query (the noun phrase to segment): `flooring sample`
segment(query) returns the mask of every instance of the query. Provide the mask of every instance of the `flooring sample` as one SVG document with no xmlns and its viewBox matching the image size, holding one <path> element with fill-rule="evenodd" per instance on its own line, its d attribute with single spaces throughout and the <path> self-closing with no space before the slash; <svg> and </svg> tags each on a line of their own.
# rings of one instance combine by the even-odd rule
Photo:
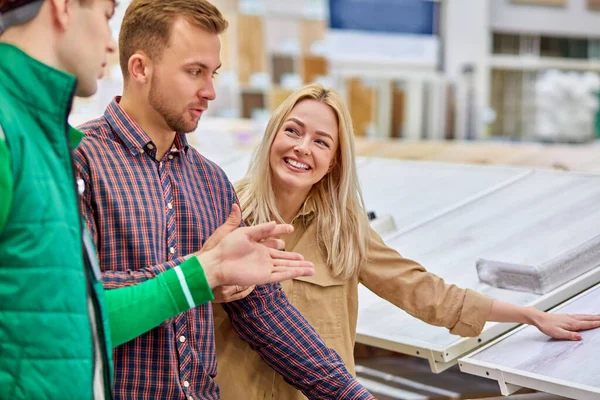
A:
<svg viewBox="0 0 600 400">
<path fill-rule="evenodd" d="M 269 110 L 273 111 L 285 100 L 294 92 L 291 90 L 284 89 L 280 87 L 272 87 L 269 92 Z"/>
<path fill-rule="evenodd" d="M 308 54 L 313 53 L 311 49 L 313 44 L 317 41 L 323 40 L 327 29 L 326 23 L 324 20 L 320 20 L 302 19 L 299 24 L 300 39 L 300 49 L 303 54 Z"/>
<path fill-rule="evenodd" d="M 284 74 L 289 74 L 296 73 L 295 61 L 293 56 L 290 55 L 274 54 L 271 57 L 271 67 L 273 82 L 276 86 L 281 84 L 281 79 Z"/>
<path fill-rule="evenodd" d="M 266 106 L 264 93 L 260 91 L 250 90 L 241 91 L 242 115 L 243 118 L 252 118 L 252 112 L 256 109 L 264 109 Z"/>
<path fill-rule="evenodd" d="M 368 210 L 373 211 L 379 216 L 392 215 L 398 230 L 403 231 L 423 222 L 443 211 L 452 208 L 466 200 L 475 198 L 493 188 L 508 184 L 528 172 L 517 168 L 494 167 L 480 168 L 456 164 L 448 165 L 436 163 L 403 161 L 369 158 L 359 165 L 358 172 L 365 203 Z"/>
<path fill-rule="evenodd" d="M 538 265 L 523 265 L 507 263 L 501 261 L 480 259 L 476 263 L 478 275 L 481 281 L 495 287 L 539 294 L 545 294 L 600 265 L 600 236 L 596 236 L 581 244 L 565 251 L 548 261 Z"/>
<path fill-rule="evenodd" d="M 248 83 L 252 74 L 262 72 L 266 72 L 266 58 L 264 37 L 263 22 L 261 17 L 256 15 L 240 15 L 236 16 L 237 34 L 237 48 L 238 78 L 241 83 L 246 84 Z"/>
<path fill-rule="evenodd" d="M 528 145 L 524 145 L 520 143 L 479 143 L 471 141 L 464 141 L 466 142 L 457 141 L 449 148 L 441 152 L 431 156 L 432 160 L 443 162 L 458 162 L 472 164 L 512 164 L 514 160 L 529 157 L 540 147 L 534 144 Z"/>
<path fill-rule="evenodd" d="M 597 356 L 600 352 L 600 328 L 581 332 L 583 341 L 560 341 L 549 338 L 531 326 L 524 326 L 461 360 L 459 364 L 462 371 L 492 379 L 501 380 L 504 384 L 520 386 L 577 399 L 600 399 L 600 360 Z M 552 311 L 559 313 L 586 314 L 600 314 L 600 285 L 597 285 Z"/>
<path fill-rule="evenodd" d="M 404 91 L 401 86 L 391 82 L 392 88 L 392 120 L 390 137 L 395 138 L 401 138 L 402 136 L 403 127 L 405 122 L 405 116 L 406 100 Z"/>
<path fill-rule="evenodd" d="M 560 396 L 553 395 L 541 392 L 537 392 L 535 393 L 519 394 L 510 396 L 510 400 L 567 400 L 567 398 Z M 506 400 L 507 398 L 503 396 L 498 397 L 488 398 L 480 398 L 477 400 Z"/>
<path fill-rule="evenodd" d="M 216 7 L 223 13 L 227 12 L 230 13 L 234 13 L 238 11 L 239 4 L 239 0 L 211 0 L 211 3 Z"/>
<path fill-rule="evenodd" d="M 566 0 L 511 0 L 511 2 L 516 4 L 531 5 L 553 6 L 559 6 L 564 7 L 566 3 Z"/>
<path fill-rule="evenodd" d="M 223 16 L 228 20 L 229 25 L 227 30 L 219 36 L 221 41 L 221 50 L 220 54 L 222 66 L 221 71 L 231 71 L 236 72 L 237 44 L 237 18 L 234 12 L 223 11 Z"/>
<path fill-rule="evenodd" d="M 327 75 L 328 71 L 328 66 L 327 61 L 324 57 L 314 56 L 303 56 L 301 59 L 302 77 L 305 84 L 314 82 L 317 77 Z"/>
<path fill-rule="evenodd" d="M 597 205 L 600 194 L 600 176 L 555 172 L 531 171 L 528 175 L 461 207 L 456 207 L 445 212 L 424 207 L 421 212 L 429 217 L 413 228 L 402 230 L 403 222 L 396 221 L 401 233 L 386 239 L 386 243 L 407 258 L 416 260 L 449 283 L 475 290 L 495 299 L 518 305 L 547 309 L 595 283 L 592 279 L 598 279 L 598 268 L 543 296 L 535 294 L 496 288 L 480 282 L 474 263 L 479 257 L 519 264 L 539 264 L 553 259 L 558 254 L 596 236 L 600 225 L 600 209 Z M 431 326 L 413 317 L 377 296 L 364 287 L 360 287 L 360 304 L 357 331 L 357 342 L 420 356 L 426 355 L 430 360 L 449 362 L 515 326 L 508 324 L 488 323 L 478 338 L 460 338 L 451 334 L 444 328 Z M 414 192 L 401 190 L 400 185 L 388 188 L 380 183 L 378 195 L 373 188 L 365 187 L 366 199 L 399 199 L 404 194 L 404 201 L 396 203 L 396 216 L 402 212 L 400 207 L 410 207 L 436 196 L 444 197 L 450 191 L 436 186 L 425 186 Z M 459 173 L 445 183 L 451 186 L 470 179 Z M 369 183 L 375 184 L 376 173 L 369 174 Z M 386 168 L 377 168 L 382 175 Z M 381 182 L 391 182 L 383 176 Z"/>
<path fill-rule="evenodd" d="M 374 89 L 363 84 L 362 80 L 358 78 L 353 78 L 346 81 L 348 97 L 348 104 L 352 119 L 356 136 L 365 136 L 369 125 L 375 122 L 376 116 L 375 108 L 376 108 L 377 93 Z"/>
<path fill-rule="evenodd" d="M 600 0 L 588 0 L 587 3 L 587 5 L 588 9 L 596 11 L 600 11 Z"/>
<path fill-rule="evenodd" d="M 266 46 L 267 53 L 273 53 L 288 52 L 292 51 L 296 54 L 300 52 L 299 35 L 299 24 L 297 16 L 268 16 L 264 19 Z"/>
</svg>

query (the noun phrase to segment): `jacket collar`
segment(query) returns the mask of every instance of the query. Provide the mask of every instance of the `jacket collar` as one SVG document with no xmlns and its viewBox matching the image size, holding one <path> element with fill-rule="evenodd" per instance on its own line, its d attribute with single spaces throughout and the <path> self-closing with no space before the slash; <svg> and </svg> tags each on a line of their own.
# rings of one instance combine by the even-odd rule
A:
<svg viewBox="0 0 600 400">
<path fill-rule="evenodd" d="M 66 123 L 71 107 L 76 85 L 76 78 L 72 75 L 54 68 L 33 58 L 17 47 L 6 43 L 0 43 L 0 79 L 13 99 L 22 103 L 42 117 L 55 119 L 58 123 Z"/>
</svg>

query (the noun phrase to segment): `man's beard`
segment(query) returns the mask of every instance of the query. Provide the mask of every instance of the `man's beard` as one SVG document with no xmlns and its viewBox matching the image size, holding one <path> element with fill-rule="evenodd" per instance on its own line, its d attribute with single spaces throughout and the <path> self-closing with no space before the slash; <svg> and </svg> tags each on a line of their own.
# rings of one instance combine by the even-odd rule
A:
<svg viewBox="0 0 600 400">
<path fill-rule="evenodd" d="M 169 102 L 161 95 L 159 87 L 160 86 L 157 75 L 153 75 L 152 78 L 149 96 L 149 104 L 155 111 L 159 113 L 171 130 L 172 130 L 178 133 L 189 133 L 195 131 L 199 121 L 186 121 L 183 114 L 179 111 L 174 110 L 169 107 Z"/>
</svg>

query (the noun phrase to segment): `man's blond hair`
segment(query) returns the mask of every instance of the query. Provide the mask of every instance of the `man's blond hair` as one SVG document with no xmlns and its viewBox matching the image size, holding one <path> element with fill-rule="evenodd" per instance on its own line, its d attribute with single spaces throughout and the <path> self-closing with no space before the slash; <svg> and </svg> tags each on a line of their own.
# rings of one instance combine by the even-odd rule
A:
<svg viewBox="0 0 600 400">
<path fill-rule="evenodd" d="M 146 54 L 154 61 L 159 61 L 170 40 L 172 27 L 176 19 L 183 18 L 189 23 L 199 27 L 209 33 L 220 34 L 227 29 L 228 23 L 219 10 L 207 0 L 133 0 L 127 9 L 122 22 L 119 38 L 119 51 L 120 63 L 124 78 L 128 78 L 128 63 L 131 56 L 140 50 Z"/>
</svg>

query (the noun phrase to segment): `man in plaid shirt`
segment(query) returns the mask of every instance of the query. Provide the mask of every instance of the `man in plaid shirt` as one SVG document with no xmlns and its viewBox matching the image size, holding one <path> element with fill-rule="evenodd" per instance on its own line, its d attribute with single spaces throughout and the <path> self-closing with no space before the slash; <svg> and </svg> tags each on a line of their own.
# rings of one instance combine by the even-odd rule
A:
<svg viewBox="0 0 600 400">
<path fill-rule="evenodd" d="M 220 66 L 220 34 L 227 28 L 227 22 L 216 8 L 205 0 L 133 0 L 124 17 L 119 40 L 120 61 L 125 80 L 124 93 L 109 104 L 103 116 L 80 127 L 87 135 L 78 148 L 75 159 L 86 188 L 83 200 L 84 214 L 97 244 L 105 288 L 112 289 L 137 284 L 183 262 L 186 256 L 198 250 L 217 227 L 223 224 L 237 200 L 233 187 L 222 170 L 187 144 L 185 133 L 194 131 L 209 101 L 215 98 L 213 79 Z M 346 370 L 340 357 L 326 346 L 309 324 L 288 301 L 277 283 L 257 287 L 248 297 L 225 305 L 235 329 L 271 366 L 312 399 L 368 399 L 373 398 Z M 219 399 L 219 390 L 213 379 L 216 369 L 212 307 L 206 304 L 179 315 L 146 334 L 115 349 L 115 397 L 122 399 Z"/>
</svg>

